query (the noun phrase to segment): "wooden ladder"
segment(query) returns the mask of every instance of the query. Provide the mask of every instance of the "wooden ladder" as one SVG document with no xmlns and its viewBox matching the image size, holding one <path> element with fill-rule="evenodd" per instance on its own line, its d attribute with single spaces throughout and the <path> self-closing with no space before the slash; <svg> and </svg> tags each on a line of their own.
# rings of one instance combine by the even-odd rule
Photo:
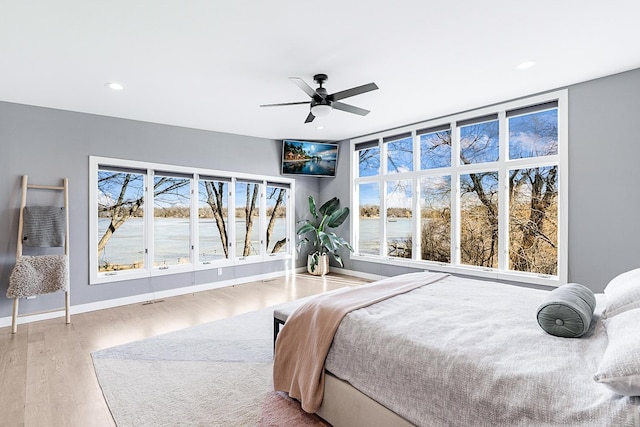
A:
<svg viewBox="0 0 640 427">
<path fill-rule="evenodd" d="M 27 193 L 29 189 L 63 191 L 65 214 L 65 228 L 64 255 L 69 256 L 69 216 L 68 179 L 64 177 L 62 186 L 55 186 L 28 184 L 28 176 L 23 174 L 22 181 L 22 191 L 19 215 L 18 234 L 16 258 L 22 257 L 23 251 L 22 237 L 24 224 L 24 209 L 26 205 Z M 17 333 L 17 320 L 18 314 L 19 298 L 14 298 L 12 316 L 12 334 Z M 70 324 L 70 293 L 68 289 L 65 293 L 65 302 L 66 324 Z"/>
</svg>

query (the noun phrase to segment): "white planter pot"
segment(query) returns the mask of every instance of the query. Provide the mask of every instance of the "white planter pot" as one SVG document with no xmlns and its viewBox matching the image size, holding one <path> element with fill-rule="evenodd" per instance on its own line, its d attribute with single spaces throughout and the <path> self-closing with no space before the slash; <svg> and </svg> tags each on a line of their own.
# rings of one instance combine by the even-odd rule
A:
<svg viewBox="0 0 640 427">
<path fill-rule="evenodd" d="M 323 276 L 329 272 L 329 258 L 328 254 L 323 254 L 318 257 L 318 264 L 312 272 L 312 268 L 311 270 L 312 255 L 308 255 L 307 269 L 308 273 L 314 275 L 319 276 Z"/>
</svg>

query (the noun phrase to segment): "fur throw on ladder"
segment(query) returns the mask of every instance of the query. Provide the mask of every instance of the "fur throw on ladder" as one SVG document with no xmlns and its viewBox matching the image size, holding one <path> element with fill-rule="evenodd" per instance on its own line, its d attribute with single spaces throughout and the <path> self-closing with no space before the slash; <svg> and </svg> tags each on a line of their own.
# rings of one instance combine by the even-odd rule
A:
<svg viewBox="0 0 640 427">
<path fill-rule="evenodd" d="M 68 291 L 69 287 L 69 263 L 67 255 L 44 255 L 40 256 L 20 256 L 17 260 L 9 279 L 9 286 L 7 290 L 7 298 L 19 298 L 61 291 Z"/>
</svg>

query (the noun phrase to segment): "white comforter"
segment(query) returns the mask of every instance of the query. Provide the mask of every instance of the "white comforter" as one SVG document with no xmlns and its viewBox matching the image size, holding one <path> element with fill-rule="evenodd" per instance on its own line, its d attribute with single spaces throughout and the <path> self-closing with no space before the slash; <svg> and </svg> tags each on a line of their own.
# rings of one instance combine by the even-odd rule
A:
<svg viewBox="0 0 640 427">
<path fill-rule="evenodd" d="M 603 296 L 599 295 L 599 302 L 589 333 L 578 339 L 561 338 L 548 335 L 537 324 L 536 311 L 547 291 L 498 284 L 450 276 L 438 282 L 350 313 L 342 321 L 326 360 L 327 370 L 413 423 L 424 426 L 638 426 L 640 398 L 621 397 L 592 379 L 607 344 L 606 332 L 599 320 Z"/>
</svg>

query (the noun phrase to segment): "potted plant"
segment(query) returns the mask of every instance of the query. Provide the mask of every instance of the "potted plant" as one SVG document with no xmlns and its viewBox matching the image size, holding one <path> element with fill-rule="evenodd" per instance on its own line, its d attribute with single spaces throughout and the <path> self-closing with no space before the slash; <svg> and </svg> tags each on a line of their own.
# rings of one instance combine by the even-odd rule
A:
<svg viewBox="0 0 640 427">
<path fill-rule="evenodd" d="M 342 257 L 336 252 L 343 247 L 344 247 L 353 253 L 353 249 L 347 241 L 333 232 L 327 231 L 327 228 L 335 228 L 341 225 L 349 215 L 349 207 L 340 208 L 340 201 L 335 197 L 326 202 L 318 210 L 313 196 L 309 196 L 309 209 L 312 219 L 307 219 L 299 221 L 300 226 L 297 231 L 297 235 L 302 237 L 297 243 L 298 250 L 308 243 L 313 243 L 314 251 L 308 255 L 307 269 L 310 274 L 321 275 L 328 273 L 329 269 L 329 263 L 328 254 L 331 254 L 341 267 L 343 266 Z M 309 233 L 312 233 L 311 238 L 304 236 Z"/>
</svg>

